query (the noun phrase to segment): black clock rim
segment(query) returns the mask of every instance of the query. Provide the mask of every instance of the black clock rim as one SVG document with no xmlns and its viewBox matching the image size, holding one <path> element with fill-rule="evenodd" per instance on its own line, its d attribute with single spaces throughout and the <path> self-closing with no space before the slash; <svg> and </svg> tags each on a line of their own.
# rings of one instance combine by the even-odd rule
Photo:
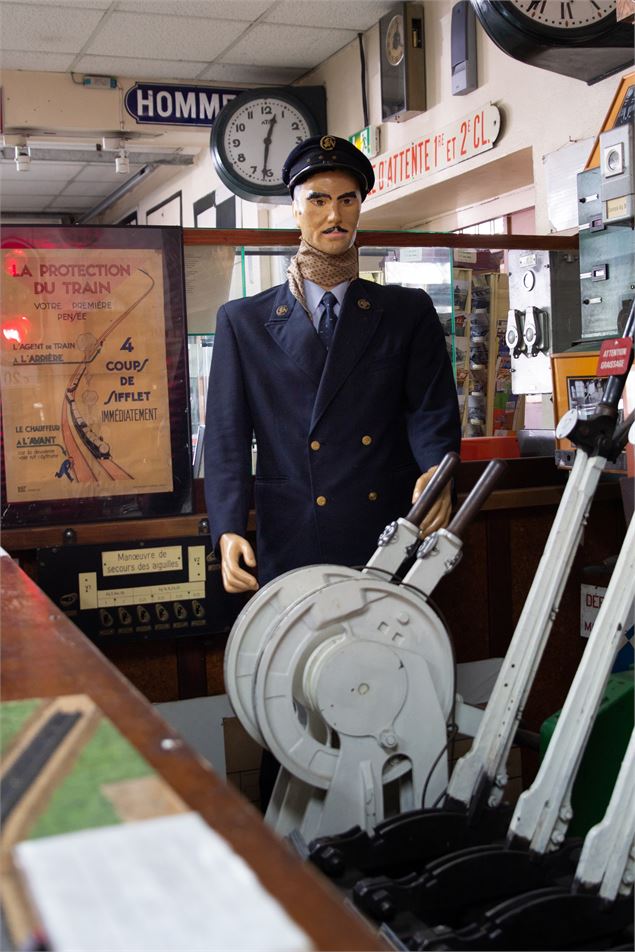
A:
<svg viewBox="0 0 635 952">
<path fill-rule="evenodd" d="M 278 99 L 292 106 L 300 112 L 307 123 L 310 137 L 318 134 L 318 123 L 306 104 L 283 88 L 272 87 L 258 90 L 248 90 L 239 94 L 222 108 L 211 129 L 210 138 L 210 151 L 214 168 L 222 182 L 236 194 L 246 193 L 250 196 L 267 198 L 288 196 L 288 190 L 283 184 L 268 186 L 256 186 L 232 170 L 222 143 L 224 132 L 234 113 L 249 103 L 269 99 Z"/>
<path fill-rule="evenodd" d="M 598 38 L 614 29 L 617 24 L 615 10 L 601 20 L 584 26 L 566 29 L 539 23 L 505 0 L 470 0 L 481 23 L 488 33 L 489 19 L 493 12 L 508 26 L 522 33 L 524 38 L 542 44 L 560 46 L 564 41 L 567 46 L 574 46 L 577 41 L 584 43 Z"/>
</svg>

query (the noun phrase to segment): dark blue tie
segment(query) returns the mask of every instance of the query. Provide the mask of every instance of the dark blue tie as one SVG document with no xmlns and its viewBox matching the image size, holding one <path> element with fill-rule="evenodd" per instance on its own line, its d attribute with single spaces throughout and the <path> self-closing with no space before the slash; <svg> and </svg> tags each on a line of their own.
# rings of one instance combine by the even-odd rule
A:
<svg viewBox="0 0 635 952">
<path fill-rule="evenodd" d="M 334 331 L 337 318 L 335 312 L 335 306 L 337 303 L 337 298 L 332 292 L 328 291 L 324 293 L 320 303 L 324 309 L 319 321 L 318 330 L 318 334 L 326 349 L 328 350 Z"/>
</svg>

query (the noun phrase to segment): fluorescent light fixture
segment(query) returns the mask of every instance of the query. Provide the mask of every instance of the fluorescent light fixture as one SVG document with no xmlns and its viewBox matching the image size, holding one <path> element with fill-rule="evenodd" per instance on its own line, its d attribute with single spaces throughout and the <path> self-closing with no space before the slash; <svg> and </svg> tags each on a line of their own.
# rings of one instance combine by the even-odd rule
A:
<svg viewBox="0 0 635 952">
<path fill-rule="evenodd" d="M 30 150 L 26 144 L 15 146 L 15 161 L 17 172 L 26 172 L 30 170 L 31 161 Z"/>
<path fill-rule="evenodd" d="M 117 174 L 128 174 L 130 171 L 130 165 L 127 151 L 122 147 L 117 153 L 115 160 L 115 169 Z"/>
</svg>

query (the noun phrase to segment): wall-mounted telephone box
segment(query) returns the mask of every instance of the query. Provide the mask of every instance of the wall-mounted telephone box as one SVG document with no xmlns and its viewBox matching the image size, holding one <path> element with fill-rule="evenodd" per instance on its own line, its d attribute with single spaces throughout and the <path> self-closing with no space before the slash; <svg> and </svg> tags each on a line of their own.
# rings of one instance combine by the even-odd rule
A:
<svg viewBox="0 0 635 952">
<path fill-rule="evenodd" d="M 517 394 L 552 393 L 551 358 L 552 353 L 566 350 L 580 335 L 580 308 L 579 259 L 577 254 L 566 252 L 542 251 L 514 251 L 509 251 L 509 307 L 506 336 L 511 358 L 512 391 Z"/>
</svg>

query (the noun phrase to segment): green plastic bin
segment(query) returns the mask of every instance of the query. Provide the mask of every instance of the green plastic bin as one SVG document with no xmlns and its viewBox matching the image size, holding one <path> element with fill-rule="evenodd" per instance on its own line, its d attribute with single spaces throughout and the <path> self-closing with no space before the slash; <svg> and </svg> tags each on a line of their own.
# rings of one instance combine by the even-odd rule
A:
<svg viewBox="0 0 635 952">
<path fill-rule="evenodd" d="M 582 836 L 604 816 L 634 724 L 634 685 L 633 668 L 629 670 L 613 674 L 609 678 L 576 779 L 572 793 L 573 819 L 569 827 L 569 835 Z M 543 722 L 540 731 L 540 760 L 544 756 L 561 712 L 557 711 Z"/>
</svg>

